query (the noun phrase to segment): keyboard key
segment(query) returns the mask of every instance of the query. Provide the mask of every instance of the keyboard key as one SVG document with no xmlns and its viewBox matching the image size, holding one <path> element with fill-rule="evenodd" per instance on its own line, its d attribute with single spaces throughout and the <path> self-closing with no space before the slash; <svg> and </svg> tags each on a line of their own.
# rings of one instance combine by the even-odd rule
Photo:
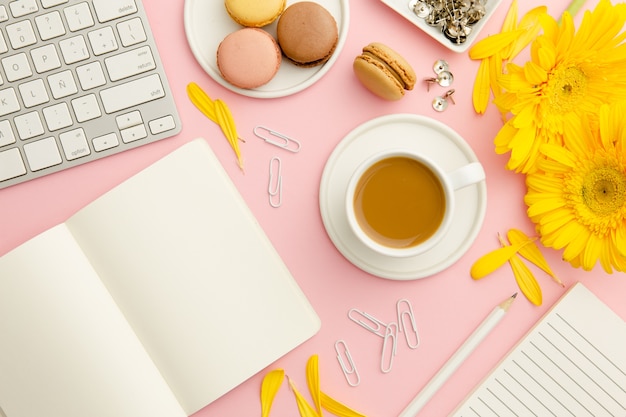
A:
<svg viewBox="0 0 626 417">
<path fill-rule="evenodd" d="M 19 80 L 32 76 L 32 70 L 29 64 L 28 59 L 25 53 L 19 53 L 2 59 L 2 65 L 5 71 L 5 74 L 9 82 L 13 82 Z"/>
<path fill-rule="evenodd" d="M 134 111 L 127 113 L 123 114 L 116 117 L 116 122 L 119 129 L 121 130 L 144 123 L 139 111 Z"/>
<path fill-rule="evenodd" d="M 28 20 L 24 20 L 13 24 L 6 25 L 6 31 L 9 38 L 9 41 L 13 49 L 18 49 L 35 44 L 37 40 L 34 30 L 30 21 Z"/>
<path fill-rule="evenodd" d="M 30 112 L 15 117 L 14 122 L 20 139 L 25 140 L 30 139 L 43 134 L 44 132 L 43 124 L 39 115 L 37 112 Z"/>
<path fill-rule="evenodd" d="M 38 16 L 34 19 L 39 33 L 42 40 L 47 40 L 64 35 L 66 33 L 65 28 L 60 14 L 57 10 L 43 15 Z"/>
<path fill-rule="evenodd" d="M 113 148 L 119 145 L 119 141 L 117 136 L 114 132 L 109 134 L 97 137 L 92 140 L 93 145 L 96 152 L 100 152 L 109 149 Z"/>
<path fill-rule="evenodd" d="M 97 118 L 101 116 L 102 114 L 95 95 L 90 93 L 89 95 L 78 98 L 71 101 L 71 102 L 77 122 L 83 122 Z"/>
<path fill-rule="evenodd" d="M 135 126 L 120 131 L 122 138 L 123 143 L 129 143 L 147 137 L 147 132 L 145 127 L 143 124 Z"/>
<path fill-rule="evenodd" d="M 118 46 L 113 30 L 109 25 L 105 27 L 88 33 L 88 37 L 94 54 L 97 56 L 101 55 L 117 50 Z"/>
<path fill-rule="evenodd" d="M 116 81 L 155 69 L 156 67 L 156 63 L 149 47 L 146 46 L 127 52 L 119 54 L 109 58 L 105 59 L 105 63 L 109 76 L 112 81 Z"/>
<path fill-rule="evenodd" d="M 76 68 L 76 72 L 82 89 L 86 91 L 106 84 L 105 76 L 101 66 L 100 62 L 96 61 Z"/>
<path fill-rule="evenodd" d="M 18 87 L 25 107 L 28 108 L 36 106 L 45 103 L 49 101 L 49 97 L 44 83 L 42 79 L 36 79 L 22 84 Z"/>
<path fill-rule="evenodd" d="M 100 93 L 103 105 L 106 113 L 111 113 L 164 97 L 165 95 L 164 88 L 158 74 L 151 75 L 106 89 L 102 90 Z"/>
<path fill-rule="evenodd" d="M 0 54 L 8 52 L 8 47 L 5 40 L 4 36 L 0 31 Z"/>
<path fill-rule="evenodd" d="M 0 123 L 0 147 L 15 143 L 16 141 L 14 134 L 9 121 L 7 120 L 2 120 Z"/>
<path fill-rule="evenodd" d="M 62 72 L 51 75 L 48 78 L 48 82 L 52 94 L 55 99 L 63 98 L 77 93 L 78 91 L 72 72 L 69 70 L 67 70 Z"/>
<path fill-rule="evenodd" d="M 9 16 L 5 5 L 0 5 L 0 22 L 3 22 L 8 20 L 9 18 Z"/>
<path fill-rule="evenodd" d="M 38 7 L 36 1 L 37 0 L 17 0 L 13 1 L 9 4 L 13 17 L 21 17 L 38 11 Z"/>
<path fill-rule="evenodd" d="M 155 119 L 149 122 L 149 126 L 151 133 L 155 135 L 171 130 L 173 130 L 176 126 L 174 119 L 171 115 L 170 115 Z"/>
<path fill-rule="evenodd" d="M 80 128 L 58 135 L 65 156 L 68 161 L 80 158 L 91 154 L 91 151 L 88 145 L 84 130 Z"/>
<path fill-rule="evenodd" d="M 26 174 L 26 168 L 20 152 L 18 148 L 14 148 L 4 151 L 0 151 L 0 181 L 4 181 L 13 178 Z"/>
<path fill-rule="evenodd" d="M 56 69 L 61 67 L 61 62 L 59 56 L 55 47 L 52 43 L 44 46 L 37 48 L 31 50 L 31 57 L 36 70 L 39 74 Z"/>
<path fill-rule="evenodd" d="M 86 2 L 85 2 L 64 8 L 64 14 L 66 18 L 66 21 L 71 32 L 74 32 L 93 26 L 94 22 L 89 6 Z"/>
<path fill-rule="evenodd" d="M 138 12 L 137 11 L 137 7 L 134 0 L 93 0 L 94 8 L 99 22 L 103 23 Z"/>
<path fill-rule="evenodd" d="M 7 88 L 0 91 L 0 116 L 5 116 L 12 113 L 19 111 L 21 108 L 19 103 L 14 88 Z"/>
<path fill-rule="evenodd" d="M 28 143 L 24 145 L 24 151 L 26 155 L 26 159 L 32 171 L 38 171 L 62 163 L 62 159 L 54 137 L 49 137 L 34 142 Z"/>
<path fill-rule="evenodd" d="M 59 42 L 60 49 L 63 57 L 66 64 L 71 64 L 88 59 L 89 57 L 89 53 L 83 36 L 76 36 L 76 37 L 65 39 Z"/>
<path fill-rule="evenodd" d="M 49 131 L 51 132 L 71 126 L 73 122 L 68 106 L 65 102 L 63 102 L 44 108 L 43 111 L 44 118 Z"/>
<path fill-rule="evenodd" d="M 62 4 L 68 3 L 70 1 L 68 0 L 41 0 L 41 3 L 44 8 L 48 8 Z"/>
<path fill-rule="evenodd" d="M 116 25 L 120 38 L 121 42 L 124 47 L 127 47 L 141 43 L 147 40 L 147 37 L 143 25 L 140 18 L 135 18 L 123 22 Z"/>
</svg>

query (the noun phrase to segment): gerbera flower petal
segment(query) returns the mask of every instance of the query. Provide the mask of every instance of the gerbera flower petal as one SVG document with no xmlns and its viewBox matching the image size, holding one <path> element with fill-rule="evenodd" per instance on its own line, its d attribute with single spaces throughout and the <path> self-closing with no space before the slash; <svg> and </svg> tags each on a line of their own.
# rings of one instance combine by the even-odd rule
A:
<svg viewBox="0 0 626 417">
<path fill-rule="evenodd" d="M 581 264 L 583 269 L 588 271 L 593 269 L 599 258 L 602 251 L 602 240 L 595 235 L 594 234 L 590 234 L 587 239 L 586 245 L 584 250 L 582 253 Z"/>
<path fill-rule="evenodd" d="M 520 37 L 511 44 L 504 56 L 507 59 L 513 59 L 537 36 L 541 28 L 539 21 L 539 16 L 547 12 L 547 6 L 538 6 L 525 14 L 520 21 L 518 28 L 520 29 L 524 29 L 525 31 Z"/>
<path fill-rule="evenodd" d="M 548 73 L 540 66 L 531 61 L 524 66 L 524 73 L 526 78 L 529 83 L 534 84 L 541 84 L 547 80 Z"/>
<path fill-rule="evenodd" d="M 474 84 L 473 92 L 472 96 L 473 104 L 476 113 L 481 114 L 485 112 L 489 102 L 491 81 L 490 83 L 490 71 L 489 69 L 490 63 L 488 59 L 483 59 L 480 63 L 477 75 Z"/>
<path fill-rule="evenodd" d="M 575 167 L 578 162 L 574 155 L 568 150 L 556 145 L 545 144 L 541 146 L 541 152 L 548 157 L 567 167 L 571 168 Z"/>
<path fill-rule="evenodd" d="M 469 51 L 469 57 L 474 60 L 486 58 L 500 52 L 524 32 L 525 31 L 519 29 L 508 32 L 501 32 L 497 34 L 491 35 L 477 42 Z"/>
<path fill-rule="evenodd" d="M 547 195 L 539 201 L 528 208 L 528 216 L 533 217 L 543 214 L 562 208 L 566 205 L 565 201 L 557 195 Z"/>
<path fill-rule="evenodd" d="M 569 261 L 581 255 L 587 245 L 587 241 L 590 235 L 588 230 L 583 229 L 577 239 L 571 240 L 569 244 L 565 248 L 563 254 L 563 260 Z"/>
</svg>

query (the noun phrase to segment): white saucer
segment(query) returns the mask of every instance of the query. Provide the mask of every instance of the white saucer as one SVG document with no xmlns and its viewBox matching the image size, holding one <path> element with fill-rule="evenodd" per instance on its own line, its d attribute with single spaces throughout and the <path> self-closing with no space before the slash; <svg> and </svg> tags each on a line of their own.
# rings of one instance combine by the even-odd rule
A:
<svg viewBox="0 0 626 417">
<path fill-rule="evenodd" d="M 405 148 L 418 151 L 439 163 L 444 170 L 448 171 L 478 160 L 470 146 L 454 131 L 440 122 L 423 116 L 407 114 L 396 114 L 376 118 L 357 127 L 340 142 L 328 159 L 321 178 L 320 189 L 320 211 L 327 233 L 339 251 L 354 265 L 371 274 L 384 278 L 399 280 L 409 280 L 427 277 L 437 273 L 452 265 L 467 251 L 475 239 L 482 225 L 486 210 L 486 186 L 485 181 L 456 191 L 456 206 L 451 229 L 438 245 L 431 250 L 418 256 L 405 258 L 392 258 L 376 253 L 359 241 L 349 228 L 344 206 L 345 193 L 350 176 L 361 162 L 377 151 L 389 148 Z"/>
<path fill-rule="evenodd" d="M 258 98 L 273 98 L 287 96 L 301 91 L 314 84 L 326 74 L 338 58 L 346 41 L 349 23 L 349 5 L 348 0 L 315 0 L 331 13 L 337 22 L 339 35 L 338 43 L 332 56 L 325 64 L 310 68 L 299 68 L 284 58 L 277 74 L 270 82 L 256 89 L 251 90 L 238 88 L 225 81 L 222 77 L 216 62 L 216 54 L 219 44 L 226 36 L 242 27 L 232 20 L 225 9 L 223 0 L 185 0 L 184 13 L 185 31 L 190 48 L 196 59 L 209 76 L 224 87 L 242 95 Z M 276 22 L 263 28 L 276 38 Z M 288 0 L 287 7 L 296 1 Z"/>
</svg>

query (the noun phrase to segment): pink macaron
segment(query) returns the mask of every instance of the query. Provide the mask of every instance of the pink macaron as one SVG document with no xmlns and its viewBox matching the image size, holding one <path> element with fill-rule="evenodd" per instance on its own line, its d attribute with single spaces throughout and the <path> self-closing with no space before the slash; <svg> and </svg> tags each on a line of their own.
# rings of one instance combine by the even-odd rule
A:
<svg viewBox="0 0 626 417">
<path fill-rule="evenodd" d="M 256 28 L 244 28 L 228 34 L 220 44 L 217 51 L 217 66 L 224 79 L 234 86 L 244 89 L 253 89 L 268 83 L 276 74 L 280 66 L 282 58 L 282 53 L 275 39 L 266 31 Z"/>
</svg>

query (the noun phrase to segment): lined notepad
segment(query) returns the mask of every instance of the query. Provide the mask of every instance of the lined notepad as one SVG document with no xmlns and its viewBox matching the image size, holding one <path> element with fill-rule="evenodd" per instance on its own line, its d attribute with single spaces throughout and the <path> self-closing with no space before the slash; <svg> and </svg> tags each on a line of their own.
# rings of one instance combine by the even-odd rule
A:
<svg viewBox="0 0 626 417">
<path fill-rule="evenodd" d="M 626 416 L 626 323 L 582 284 L 578 282 L 570 289 L 489 375 L 451 415 L 455 417 L 526 416 L 578 416 Z"/>
</svg>

